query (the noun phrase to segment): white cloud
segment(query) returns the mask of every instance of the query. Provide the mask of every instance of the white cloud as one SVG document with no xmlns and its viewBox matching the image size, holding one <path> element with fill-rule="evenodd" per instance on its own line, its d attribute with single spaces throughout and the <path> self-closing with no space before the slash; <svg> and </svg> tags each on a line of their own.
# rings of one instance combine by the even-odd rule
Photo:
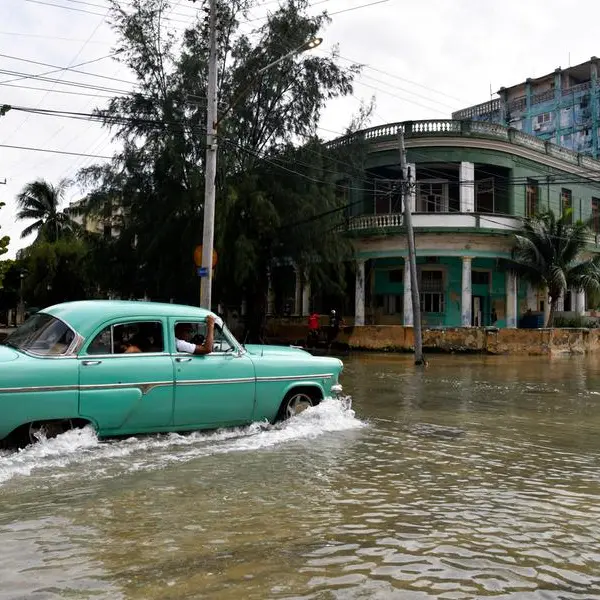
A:
<svg viewBox="0 0 600 600">
<path fill-rule="evenodd" d="M 338 14 L 324 33 L 323 51 L 338 43 L 341 55 L 379 69 L 385 73 L 365 69 L 357 80 L 354 97 L 333 101 L 324 114 L 320 125 L 329 130 L 342 132 L 361 101 L 377 95 L 377 108 L 373 124 L 411 119 L 449 118 L 452 111 L 489 99 L 490 83 L 493 91 L 568 65 L 583 62 L 599 52 L 593 35 L 584 35 L 586 24 L 599 21 L 600 4 L 582 0 L 575 9 L 557 0 L 530 2 L 512 0 L 496 3 L 473 0 L 421 0 L 417 2 L 394 0 Z M 106 0 L 88 0 L 90 5 L 75 3 L 71 6 L 97 15 L 20 0 L 3 0 L 3 21 L 0 27 L 0 54 L 65 66 L 109 55 L 115 38 L 104 17 Z M 0 119 L 0 144 L 37 147 L 89 154 L 110 155 L 112 150 L 109 133 L 97 124 L 12 111 Z M 30 241 L 19 238 L 24 225 L 15 221 L 15 197 L 24 184 L 40 176 L 52 181 L 75 174 L 78 169 L 95 161 L 81 157 L 62 156 L 0 147 L 0 181 L 7 178 L 7 185 L 0 185 L 0 199 L 8 205 L 0 211 L 1 233 L 11 235 L 10 256 Z M 49 92 L 0 85 L 0 103 L 89 113 L 103 99 L 57 93 L 61 90 L 100 93 L 27 78 L 12 84 L 53 89 Z M 108 59 L 81 68 L 100 75 L 132 80 L 125 67 Z M 124 90 L 126 84 L 67 72 L 48 76 Z M 38 74 L 51 69 L 0 56 L 0 69 Z M 189 0 L 174 0 L 172 25 L 180 29 L 195 9 Z M 313 13 L 325 9 L 332 13 L 365 4 L 370 0 L 330 0 L 316 4 Z M 267 3 L 252 10 L 251 18 L 261 17 L 277 4 Z M 0 73 L 0 83 L 14 77 Z M 78 191 L 74 189 L 68 200 L 78 198 Z M 46 0 L 68 6 L 68 1 Z M 323 131 L 324 138 L 334 136 Z M 578 25 L 565 26 L 568 21 Z"/>
</svg>

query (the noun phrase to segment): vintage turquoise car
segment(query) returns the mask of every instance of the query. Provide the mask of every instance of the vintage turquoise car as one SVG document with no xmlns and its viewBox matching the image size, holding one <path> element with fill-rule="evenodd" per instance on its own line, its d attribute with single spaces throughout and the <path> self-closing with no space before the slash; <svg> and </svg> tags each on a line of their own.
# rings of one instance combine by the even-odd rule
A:
<svg viewBox="0 0 600 600">
<path fill-rule="evenodd" d="M 0 444 L 20 445 L 56 435 L 70 428 L 91 425 L 100 437 L 210 429 L 242 425 L 265 420 L 271 423 L 288 418 L 328 397 L 340 397 L 339 378 L 344 363 L 334 357 L 315 357 L 300 349 L 292 347 L 245 345 L 239 343 L 220 319 L 216 316 L 213 351 L 205 355 L 180 353 L 176 350 L 175 326 L 182 323 L 202 336 L 208 311 L 192 306 L 146 302 L 95 300 L 58 304 L 36 313 L 6 339 L 0 350 Z M 129 353 L 125 350 L 134 342 L 142 352 Z"/>
</svg>

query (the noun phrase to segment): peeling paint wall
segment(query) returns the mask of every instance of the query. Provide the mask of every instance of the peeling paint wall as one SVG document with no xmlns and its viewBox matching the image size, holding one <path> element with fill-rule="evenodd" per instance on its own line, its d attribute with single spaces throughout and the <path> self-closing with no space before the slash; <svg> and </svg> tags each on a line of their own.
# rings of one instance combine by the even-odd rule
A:
<svg viewBox="0 0 600 600">
<path fill-rule="evenodd" d="M 424 329 L 423 334 L 424 349 L 430 352 L 479 353 L 499 355 L 538 355 L 543 356 L 567 354 L 584 354 L 600 351 L 600 329 L 500 329 L 478 328 L 446 328 L 444 329 Z M 374 325 L 357 327 L 347 326 L 340 333 L 336 341 L 352 350 L 411 352 L 414 348 L 413 328 L 396 325 Z M 268 334 L 280 342 L 293 343 L 306 338 L 307 326 L 298 322 L 283 323 L 277 320 L 270 320 Z"/>
</svg>

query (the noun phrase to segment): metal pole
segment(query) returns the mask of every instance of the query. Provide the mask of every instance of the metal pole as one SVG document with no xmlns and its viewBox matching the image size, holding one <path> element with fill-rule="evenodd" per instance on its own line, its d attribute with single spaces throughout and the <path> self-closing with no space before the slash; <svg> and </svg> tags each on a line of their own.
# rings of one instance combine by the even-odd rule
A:
<svg viewBox="0 0 600 600">
<path fill-rule="evenodd" d="M 208 102 L 207 113 L 206 155 L 205 170 L 205 191 L 202 248 L 202 267 L 206 268 L 207 276 L 201 277 L 200 306 L 210 310 L 211 306 L 212 278 L 212 261 L 214 237 L 215 193 L 217 158 L 216 124 L 217 118 L 217 62 L 216 39 L 216 0 L 209 0 L 209 53 L 207 98 Z"/>
<path fill-rule="evenodd" d="M 402 125 L 398 133 L 398 137 L 400 156 L 400 163 L 402 174 L 401 191 L 402 201 L 404 209 L 404 218 L 408 243 L 408 251 L 411 285 L 413 320 L 413 326 L 415 349 L 415 365 L 424 365 L 422 345 L 421 312 L 420 309 L 420 298 L 418 286 L 414 234 L 412 223 L 410 200 L 411 185 L 411 173 L 407 170 L 403 128 Z"/>
</svg>

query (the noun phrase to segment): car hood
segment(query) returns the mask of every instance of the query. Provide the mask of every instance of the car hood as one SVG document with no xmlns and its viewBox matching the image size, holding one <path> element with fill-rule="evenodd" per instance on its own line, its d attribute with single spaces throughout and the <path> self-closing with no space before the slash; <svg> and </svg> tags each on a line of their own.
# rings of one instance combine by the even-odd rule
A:
<svg viewBox="0 0 600 600">
<path fill-rule="evenodd" d="M 9 347 L 4 345 L 0 345 L 0 363 L 13 361 L 19 357 L 19 355 L 16 351 Z"/>
<path fill-rule="evenodd" d="M 244 346 L 248 353 L 253 356 L 270 356 L 277 355 L 282 356 L 298 355 L 306 356 L 311 354 L 300 348 L 289 346 L 262 345 L 256 344 L 248 344 Z"/>
</svg>

